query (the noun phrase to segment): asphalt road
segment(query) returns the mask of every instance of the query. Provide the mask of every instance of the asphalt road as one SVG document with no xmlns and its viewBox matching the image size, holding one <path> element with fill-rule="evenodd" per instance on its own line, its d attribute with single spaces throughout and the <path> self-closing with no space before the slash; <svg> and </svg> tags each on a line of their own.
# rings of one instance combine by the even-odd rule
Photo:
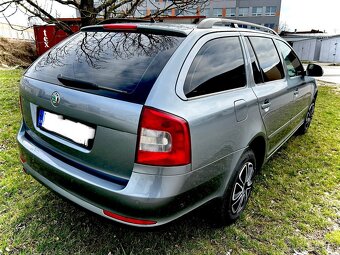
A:
<svg viewBox="0 0 340 255">
<path fill-rule="evenodd" d="M 324 75 L 321 77 L 317 77 L 317 79 L 328 82 L 337 83 L 340 87 L 340 66 L 332 66 L 322 65 L 322 67 L 324 71 Z"/>
<path fill-rule="evenodd" d="M 327 82 L 330 82 L 338 84 L 340 87 L 340 66 L 331 66 L 331 64 L 329 63 L 315 63 L 321 65 L 324 71 L 324 75 L 321 77 L 316 77 L 316 79 Z M 308 65 L 304 65 L 305 70 L 307 66 Z"/>
</svg>

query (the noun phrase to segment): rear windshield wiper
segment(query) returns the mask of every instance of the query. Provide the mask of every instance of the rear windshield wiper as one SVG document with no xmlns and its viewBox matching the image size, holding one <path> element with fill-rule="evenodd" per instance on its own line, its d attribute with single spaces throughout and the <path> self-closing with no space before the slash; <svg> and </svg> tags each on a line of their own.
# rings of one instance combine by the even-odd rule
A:
<svg viewBox="0 0 340 255">
<path fill-rule="evenodd" d="M 98 89 L 104 90 L 121 93 L 123 93 L 127 94 L 129 92 L 116 89 L 100 86 L 96 84 L 89 82 L 68 77 L 61 74 L 58 74 L 57 79 L 64 85 L 68 87 L 79 88 L 79 89 L 83 89 L 100 90 Z"/>
</svg>

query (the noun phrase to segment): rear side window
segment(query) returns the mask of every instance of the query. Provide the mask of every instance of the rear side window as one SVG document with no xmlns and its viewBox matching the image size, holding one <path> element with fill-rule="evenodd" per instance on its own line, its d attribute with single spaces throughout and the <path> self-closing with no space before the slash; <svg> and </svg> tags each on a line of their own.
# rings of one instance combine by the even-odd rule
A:
<svg viewBox="0 0 340 255">
<path fill-rule="evenodd" d="M 261 71 L 253 49 L 249 40 L 249 38 L 246 38 L 246 43 L 249 51 L 250 57 L 253 73 L 254 80 L 256 84 L 264 82 L 263 81 L 263 79 Z"/>
<path fill-rule="evenodd" d="M 284 78 L 284 74 L 283 67 L 281 62 L 277 51 L 273 42 L 270 38 L 254 37 L 250 37 L 250 41 L 252 45 L 258 60 L 263 76 L 264 82 L 267 82 L 282 79 Z"/>
<path fill-rule="evenodd" d="M 114 92 L 106 90 L 89 90 L 79 89 L 88 92 L 110 97 L 117 98 L 138 103 L 144 102 L 155 81 L 173 53 L 184 38 L 180 37 L 166 35 L 118 32 L 80 32 L 56 47 L 42 57 L 27 71 L 26 76 L 43 81 L 59 85 L 62 85 L 58 79 L 58 75 L 62 75 L 70 78 L 95 84 L 102 87 L 116 90 L 119 92 Z"/>
<path fill-rule="evenodd" d="M 304 69 L 301 63 L 298 58 L 290 47 L 283 42 L 278 40 L 275 40 L 279 50 L 281 53 L 283 57 L 285 64 L 286 64 L 289 77 L 293 77 L 301 75 L 303 73 Z"/>
<path fill-rule="evenodd" d="M 190 67 L 184 85 L 184 93 L 189 98 L 213 93 L 232 89 L 246 86 L 246 80 L 244 60 L 240 42 L 238 37 L 227 37 L 225 38 L 220 38 L 209 41 L 199 50 Z"/>
</svg>

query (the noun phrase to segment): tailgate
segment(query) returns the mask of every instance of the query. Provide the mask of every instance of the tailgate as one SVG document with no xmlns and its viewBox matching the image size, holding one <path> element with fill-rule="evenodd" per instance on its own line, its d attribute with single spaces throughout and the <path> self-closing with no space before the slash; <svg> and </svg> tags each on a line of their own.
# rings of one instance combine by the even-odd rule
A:
<svg viewBox="0 0 340 255">
<path fill-rule="evenodd" d="M 138 124 L 141 111 L 143 105 L 101 96 L 48 83 L 25 77 L 21 81 L 20 91 L 22 100 L 24 122 L 27 129 L 26 133 L 35 143 L 43 148 L 48 152 L 58 155 L 61 159 L 76 163 L 80 166 L 98 173 L 108 174 L 117 177 L 125 179 L 129 179 L 134 165 Z M 42 110 L 50 114 L 57 116 L 67 122 L 71 127 L 75 129 L 75 133 L 83 127 L 87 127 L 91 130 L 93 130 L 94 138 L 89 140 L 88 144 L 81 143 L 79 140 L 72 139 L 66 134 L 60 134 L 57 127 L 55 129 L 48 127 L 39 125 L 38 120 Z M 52 95 L 56 91 L 61 99 L 56 107 L 52 105 Z M 58 122 L 54 125 L 64 125 L 63 122 Z"/>
<path fill-rule="evenodd" d="M 95 174 L 101 173 L 129 180 L 134 165 L 138 124 L 142 108 L 154 83 L 173 53 L 184 39 L 185 35 L 178 36 L 164 31 L 153 33 L 139 32 L 138 28 L 132 31 L 108 30 L 103 26 L 95 26 L 95 31 L 82 31 L 66 39 L 41 56 L 26 72 L 21 82 L 20 92 L 22 99 L 24 122 L 27 136 L 48 153 L 58 157 L 63 161 Z"/>
</svg>

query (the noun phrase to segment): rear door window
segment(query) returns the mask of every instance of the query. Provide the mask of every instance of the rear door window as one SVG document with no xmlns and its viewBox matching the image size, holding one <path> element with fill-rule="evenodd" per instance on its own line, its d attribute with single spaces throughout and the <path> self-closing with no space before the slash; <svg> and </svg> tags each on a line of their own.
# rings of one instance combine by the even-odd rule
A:
<svg viewBox="0 0 340 255">
<path fill-rule="evenodd" d="M 256 84 L 263 83 L 263 79 L 261 69 L 256 58 L 254 51 L 249 40 L 249 38 L 246 38 L 246 42 L 248 50 L 249 51 L 252 68 L 254 80 Z"/>
<path fill-rule="evenodd" d="M 204 44 L 195 57 L 190 67 L 184 83 L 184 93 L 189 98 L 228 90 L 243 87 L 246 85 L 246 77 L 244 60 L 239 38 L 237 37 L 227 37 L 223 38 L 219 38 L 211 40 Z"/>
<path fill-rule="evenodd" d="M 60 74 L 69 78 L 88 82 L 103 87 L 116 90 L 121 92 L 115 92 L 104 90 L 84 90 L 84 91 L 110 97 L 123 99 L 134 102 L 140 103 L 144 102 L 155 81 L 173 53 L 184 38 L 175 36 L 137 33 L 115 32 L 80 32 L 71 38 L 58 45 L 49 52 L 41 57 L 27 72 L 25 76 L 58 85 L 63 85 L 57 78 Z"/>
<path fill-rule="evenodd" d="M 283 67 L 273 41 L 269 38 L 259 37 L 249 37 L 251 43 L 257 57 L 262 73 L 264 82 L 267 82 L 282 79 L 284 78 L 284 74 Z"/>
</svg>

